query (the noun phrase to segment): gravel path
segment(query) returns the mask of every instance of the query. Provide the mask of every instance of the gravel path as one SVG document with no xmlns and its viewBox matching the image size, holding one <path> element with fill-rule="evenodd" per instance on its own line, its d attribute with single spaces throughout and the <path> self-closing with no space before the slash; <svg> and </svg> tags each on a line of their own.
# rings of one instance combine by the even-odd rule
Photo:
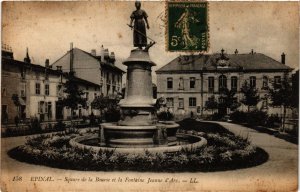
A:
<svg viewBox="0 0 300 192">
<path fill-rule="evenodd" d="M 297 190 L 298 184 L 298 145 L 293 144 L 267 134 L 258 132 L 254 130 L 239 125 L 223 122 L 217 122 L 234 133 L 245 137 L 249 137 L 252 143 L 264 149 L 269 155 L 269 160 L 265 163 L 255 167 L 237 170 L 203 173 L 162 173 L 114 172 L 101 172 L 65 170 L 30 164 L 19 162 L 7 156 L 7 151 L 25 142 L 25 137 L 1 138 L 1 190 L 4 191 L 67 191 L 163 191 L 198 191 L 203 190 L 230 191 L 234 190 L 243 191 L 293 191 Z M 22 181 L 13 181 L 17 176 L 22 177 Z M 46 177 L 51 181 L 40 181 Z M 150 184 L 148 182 L 150 177 Z"/>
</svg>

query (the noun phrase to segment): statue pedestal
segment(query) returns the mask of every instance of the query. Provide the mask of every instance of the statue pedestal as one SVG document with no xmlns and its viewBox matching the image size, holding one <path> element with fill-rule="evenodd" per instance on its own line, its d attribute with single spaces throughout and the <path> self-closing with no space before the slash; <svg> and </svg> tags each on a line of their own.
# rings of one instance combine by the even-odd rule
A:
<svg viewBox="0 0 300 192">
<path fill-rule="evenodd" d="M 153 98 L 152 78 L 151 73 L 151 67 L 156 65 L 150 60 L 148 51 L 140 49 L 136 49 L 131 51 L 129 58 L 122 63 L 127 66 L 127 83 L 125 95 L 125 99 L 121 100 L 119 104 L 121 111 L 121 119 L 119 122 L 111 123 L 105 123 L 101 124 L 102 129 L 101 132 L 104 137 L 106 146 L 120 148 L 136 148 L 143 147 L 168 146 L 168 139 L 174 137 L 179 126 L 178 124 L 166 125 L 157 125 L 157 120 L 154 106 L 156 102 Z"/>
<path fill-rule="evenodd" d="M 133 49 L 129 57 L 123 64 L 127 66 L 127 84 L 126 88 L 125 99 L 121 100 L 119 104 L 121 108 L 122 112 L 122 119 L 123 120 L 119 121 L 119 125 L 131 125 L 135 126 L 142 125 L 153 125 L 154 113 L 154 107 L 155 101 L 153 98 L 152 80 L 151 71 L 151 67 L 156 65 L 151 61 L 148 51 L 140 49 Z"/>
</svg>

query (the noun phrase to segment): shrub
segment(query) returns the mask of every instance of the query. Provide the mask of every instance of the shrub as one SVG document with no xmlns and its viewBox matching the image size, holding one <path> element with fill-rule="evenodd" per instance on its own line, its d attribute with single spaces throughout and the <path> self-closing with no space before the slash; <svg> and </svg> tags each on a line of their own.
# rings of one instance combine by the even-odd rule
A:
<svg viewBox="0 0 300 192">
<path fill-rule="evenodd" d="M 64 124 L 61 120 L 59 121 L 55 124 L 53 128 L 58 131 L 65 131 L 66 127 L 66 126 L 65 122 Z"/>
<path fill-rule="evenodd" d="M 173 113 L 172 113 L 169 111 L 163 111 L 158 113 L 157 112 L 157 116 L 158 120 L 163 121 L 169 121 L 173 120 L 174 116 Z"/>
<path fill-rule="evenodd" d="M 247 121 L 246 121 L 248 125 L 252 126 L 256 126 L 260 125 L 261 126 L 265 125 L 265 122 L 267 118 L 268 117 L 266 112 L 255 110 L 253 111 L 252 111 L 248 113 L 247 114 Z"/>
<path fill-rule="evenodd" d="M 32 118 L 30 120 L 29 129 L 33 131 L 34 133 L 38 133 L 42 132 L 42 130 L 40 122 L 37 117 Z"/>
<path fill-rule="evenodd" d="M 85 124 L 88 118 L 86 116 L 82 116 L 82 119 L 81 123 L 84 124 Z"/>
<path fill-rule="evenodd" d="M 212 115 L 211 116 L 210 120 L 215 121 L 221 120 L 222 119 L 224 115 L 220 113 L 215 113 Z"/>
<path fill-rule="evenodd" d="M 263 126 L 268 125 L 270 126 L 274 124 L 278 119 L 276 116 L 268 116 L 266 112 L 256 110 L 248 112 L 238 111 L 233 112 L 230 116 L 230 119 L 235 123 L 246 123 L 251 126 Z"/>
<path fill-rule="evenodd" d="M 96 118 L 94 114 L 92 112 L 90 116 L 89 115 L 90 126 L 92 126 L 97 125 L 96 120 Z"/>
<path fill-rule="evenodd" d="M 115 122 L 119 121 L 121 116 L 120 114 L 120 110 L 113 108 L 108 109 L 105 113 L 105 120 L 108 122 Z"/>
<path fill-rule="evenodd" d="M 247 113 L 246 113 L 242 111 L 236 111 L 230 114 L 230 118 L 233 122 L 238 123 L 245 123 L 247 119 Z"/>
<path fill-rule="evenodd" d="M 279 127 L 281 123 L 281 120 L 278 114 L 271 114 L 267 119 L 265 125 L 268 127 L 274 128 L 275 127 Z"/>
<path fill-rule="evenodd" d="M 125 170 L 148 171 L 195 171 L 228 170 L 239 166 L 246 167 L 252 163 L 257 163 L 256 158 L 262 154 L 257 154 L 257 148 L 249 144 L 248 140 L 233 135 L 225 132 L 220 134 L 206 133 L 208 145 L 201 148 L 186 148 L 180 151 L 174 153 L 154 154 L 147 152 L 140 154 L 126 154 L 118 153 L 114 150 L 100 150 L 96 152 L 89 147 L 81 148 L 71 147 L 68 143 L 70 139 L 81 134 L 78 132 L 66 134 L 61 132 L 53 134 L 35 136 L 28 138 L 25 144 L 10 151 L 9 155 L 14 158 L 31 163 L 46 165 L 53 167 L 81 170 L 100 170 L 104 171 L 113 170 Z M 259 159 L 267 159 L 260 156 Z"/>
</svg>

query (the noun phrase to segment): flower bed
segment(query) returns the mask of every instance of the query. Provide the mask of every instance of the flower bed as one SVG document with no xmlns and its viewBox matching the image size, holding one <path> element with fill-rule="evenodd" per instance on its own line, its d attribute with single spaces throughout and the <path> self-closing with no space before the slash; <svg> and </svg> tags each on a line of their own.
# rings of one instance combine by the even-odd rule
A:
<svg viewBox="0 0 300 192">
<path fill-rule="evenodd" d="M 86 148 L 81 149 L 69 147 L 69 140 L 83 134 L 81 133 L 72 133 L 66 134 L 60 133 L 38 136 L 29 138 L 25 144 L 9 151 L 10 156 L 18 160 L 31 163 L 66 169 L 110 171 L 114 170 L 151 171 L 159 172 L 198 171 L 214 171 L 234 169 L 254 166 L 265 162 L 268 158 L 268 154 L 261 149 L 251 145 L 249 141 L 236 136 L 226 131 L 226 129 L 218 127 L 218 132 L 211 132 L 208 130 L 200 133 L 202 137 L 206 138 L 208 142 L 207 146 L 199 149 L 184 149 L 178 152 L 161 154 L 154 154 L 147 152 L 140 154 L 125 154 L 118 153 L 113 150 L 102 150 L 95 152 Z M 196 134 L 200 132 L 194 132 Z"/>
</svg>

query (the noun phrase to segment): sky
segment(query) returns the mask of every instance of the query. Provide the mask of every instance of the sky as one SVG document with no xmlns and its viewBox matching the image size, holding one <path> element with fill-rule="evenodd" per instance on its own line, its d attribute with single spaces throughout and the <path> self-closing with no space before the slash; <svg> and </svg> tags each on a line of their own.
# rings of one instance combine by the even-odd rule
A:
<svg viewBox="0 0 300 192">
<path fill-rule="evenodd" d="M 116 53 L 118 67 L 127 68 L 121 64 L 129 55 L 133 47 L 131 30 L 127 25 L 130 21 L 130 15 L 135 9 L 133 1 L 126 1 L 78 2 L 70 1 L 68 2 L 2 2 L 2 42 L 12 47 L 15 59 L 23 61 L 27 46 L 33 63 L 43 65 L 46 59 L 50 59 L 50 63 L 54 62 L 66 53 L 70 47 L 70 41 L 76 47 L 89 52 L 95 48 L 99 53 L 101 45 Z M 220 52 L 222 48 L 228 53 L 233 53 L 237 48 L 240 53 L 250 53 L 252 48 L 256 53 L 262 53 L 280 61 L 282 52 L 286 53 L 286 65 L 298 69 L 299 65 L 299 11 L 298 2 L 209 2 L 209 24 L 210 48 L 208 53 Z M 150 2 L 142 2 L 142 8 L 148 13 L 150 26 L 146 34 L 157 42 L 150 50 L 150 57 L 158 65 L 152 69 L 154 71 L 171 61 L 181 53 L 166 52 L 165 43 L 165 2 Z M 153 71 L 153 81 L 156 83 L 156 76 Z"/>
</svg>

